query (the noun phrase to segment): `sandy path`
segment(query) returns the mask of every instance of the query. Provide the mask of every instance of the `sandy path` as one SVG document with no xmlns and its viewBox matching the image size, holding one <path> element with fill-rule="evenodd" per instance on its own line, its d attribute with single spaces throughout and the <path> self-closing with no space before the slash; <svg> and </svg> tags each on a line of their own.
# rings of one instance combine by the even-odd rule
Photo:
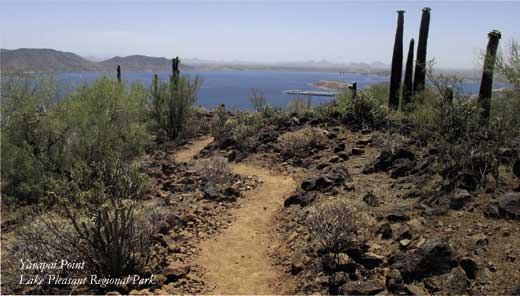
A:
<svg viewBox="0 0 520 296">
<path fill-rule="evenodd" d="M 201 150 L 213 141 L 213 137 L 207 137 L 199 140 L 189 145 L 188 145 L 181 150 L 177 151 L 174 155 L 174 162 L 178 163 L 187 162 L 188 162 L 193 159 L 194 156 L 198 154 Z"/>
<path fill-rule="evenodd" d="M 242 201 L 241 207 L 231 211 L 234 220 L 232 224 L 215 238 L 203 241 L 200 246 L 201 251 L 197 264 L 207 270 L 205 277 L 214 285 L 213 294 L 276 294 L 276 282 L 280 277 L 280 271 L 272 265 L 268 252 L 273 245 L 275 225 L 274 216 L 277 210 L 283 206 L 283 196 L 295 188 L 296 184 L 294 180 L 287 176 L 277 174 L 265 168 L 249 164 L 239 164 L 232 167 L 234 172 L 240 174 L 257 176 L 264 183 L 253 191 L 247 192 L 245 197 Z"/>
</svg>

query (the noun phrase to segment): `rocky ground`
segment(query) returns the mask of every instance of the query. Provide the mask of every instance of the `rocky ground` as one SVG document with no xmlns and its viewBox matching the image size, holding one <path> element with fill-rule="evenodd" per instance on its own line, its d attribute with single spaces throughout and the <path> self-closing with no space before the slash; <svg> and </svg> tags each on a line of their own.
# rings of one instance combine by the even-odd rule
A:
<svg viewBox="0 0 520 296">
<path fill-rule="evenodd" d="M 273 282 L 273 277 L 278 278 L 279 285 L 270 285 L 267 290 L 255 290 L 259 282 L 247 277 L 257 269 L 261 275 L 263 267 L 244 269 L 242 264 L 248 261 L 237 259 L 227 270 L 212 270 L 207 257 L 219 257 L 208 246 L 215 242 L 231 239 L 233 231 L 224 230 L 198 245 L 199 238 L 187 241 L 206 249 L 204 259 L 191 266 L 180 281 L 168 284 L 172 289 L 163 291 L 221 293 L 232 292 L 233 285 L 219 287 L 223 282 L 229 284 L 233 277 L 217 278 L 214 273 L 228 274 L 238 270 L 242 277 L 234 273 L 234 280 L 246 289 L 241 292 L 348 294 L 492 294 L 511 295 L 519 292 L 520 272 L 520 241 L 518 235 L 520 228 L 520 193 L 513 191 L 516 184 L 509 165 L 504 165 L 501 181 L 498 188 L 490 182 L 480 193 L 462 179 L 453 190 L 447 193 L 433 162 L 437 152 L 415 146 L 414 140 L 398 134 L 389 136 L 380 132 L 353 131 L 336 122 L 307 121 L 300 118 L 293 118 L 280 128 L 262 130 L 247 148 L 240 148 L 229 138 L 214 140 L 203 149 L 197 157 L 224 156 L 231 161 L 248 164 L 255 163 L 257 167 L 249 167 L 251 175 L 261 171 L 259 164 L 267 165 L 269 174 L 290 175 L 298 184 L 287 194 L 278 193 L 280 206 L 264 227 L 271 227 L 276 235 L 269 237 L 268 253 L 275 270 L 263 284 Z M 374 238 L 362 245 L 347 250 L 336 257 L 321 253 L 308 232 L 304 222 L 309 208 L 323 200 L 335 197 L 360 205 L 378 222 L 372 230 Z M 295 154 L 287 153 L 280 145 L 281 136 L 312 127 L 324 136 L 315 146 Z M 239 227 L 242 223 L 236 212 L 231 211 L 232 224 L 217 224 L 216 229 Z M 238 205 L 245 208 L 257 195 L 250 195 L 249 200 Z M 265 247 L 259 246 L 249 252 L 265 252 Z M 196 285 L 191 281 L 192 274 L 196 279 Z"/>
<path fill-rule="evenodd" d="M 519 295 L 520 290 L 520 192 L 514 190 L 518 185 L 509 163 L 503 163 L 500 183 L 489 182 L 482 190 L 478 190 L 462 175 L 457 177 L 456 185 L 443 182 L 434 161 L 438 151 L 417 146 L 413 139 L 400 132 L 391 134 L 350 128 L 332 119 L 326 121 L 294 116 L 276 128 L 265 127 L 246 143 L 238 143 L 230 137 L 215 139 L 203 137 L 178 145 L 164 143 L 140 160 L 140 165 L 149 177 L 151 186 L 144 203 L 155 206 L 163 215 L 151 255 L 148 272 L 154 275 L 155 285 L 121 292 L 136 294 L 348 294 L 363 295 L 386 294 L 448 294 Z M 331 198 L 353 204 L 374 219 L 375 223 L 368 231 L 372 237 L 367 242 L 344 250 L 336 255 L 322 251 L 307 229 L 306 220 L 312 207 Z M 212 176 L 200 165 L 203 161 L 216 158 L 229 160 L 230 170 Z M 299 145 L 297 139 L 303 135 L 308 141 L 307 145 Z"/>
</svg>

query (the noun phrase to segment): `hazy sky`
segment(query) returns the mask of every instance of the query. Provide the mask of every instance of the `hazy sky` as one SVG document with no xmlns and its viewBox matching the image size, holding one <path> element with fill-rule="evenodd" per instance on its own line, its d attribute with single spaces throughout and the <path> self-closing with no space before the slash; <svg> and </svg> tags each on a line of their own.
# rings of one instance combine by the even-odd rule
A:
<svg viewBox="0 0 520 296">
<path fill-rule="evenodd" d="M 439 67 L 476 67 L 479 63 L 479 55 L 486 45 L 488 32 L 494 28 L 502 31 L 502 45 L 514 38 L 520 39 L 520 2 L 491 1 L 481 2 L 457 1 L 432 1 L 428 2 L 410 1 L 393 2 L 343 1 L 328 2 L 292 1 L 223 2 L 121 1 L 14 1 L 0 0 L 0 47 L 11 49 L 23 47 L 38 48 L 50 48 L 74 52 L 84 56 L 110 57 L 116 55 L 144 54 L 155 56 L 194 58 L 224 60 L 243 60 L 259 62 L 298 61 L 326 59 L 335 62 L 370 62 L 379 61 L 390 63 L 398 9 L 405 9 L 405 51 L 410 38 L 417 38 L 422 6 L 432 7 L 428 55 L 435 58 Z"/>
</svg>

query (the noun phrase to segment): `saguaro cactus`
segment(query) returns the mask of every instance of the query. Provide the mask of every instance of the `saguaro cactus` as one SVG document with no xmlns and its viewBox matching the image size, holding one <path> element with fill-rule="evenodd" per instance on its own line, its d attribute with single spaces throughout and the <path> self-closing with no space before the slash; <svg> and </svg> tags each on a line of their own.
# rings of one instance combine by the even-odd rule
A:
<svg viewBox="0 0 520 296">
<path fill-rule="evenodd" d="M 353 82 L 351 86 L 349 86 L 350 91 L 351 89 L 351 94 L 352 96 L 351 97 L 353 101 L 356 97 L 357 95 L 357 82 Z"/>
<path fill-rule="evenodd" d="M 430 10 L 429 6 L 422 9 L 422 13 L 417 51 L 417 57 L 415 69 L 415 74 L 413 86 L 413 91 L 418 92 L 423 90 L 425 86 L 426 66 L 427 45 L 429 29 L 430 19 Z"/>
<path fill-rule="evenodd" d="M 493 80 L 493 75 L 495 64 L 498 45 L 501 35 L 500 31 L 494 30 L 487 34 L 489 38 L 485 57 L 482 76 L 479 94 L 479 103 L 482 109 L 481 116 L 481 124 L 487 124 L 489 120 L 491 106 L 491 100 Z"/>
<path fill-rule="evenodd" d="M 413 92 L 413 70 L 414 48 L 414 40 L 413 37 L 410 41 L 407 59 L 405 69 L 404 83 L 403 94 L 403 105 L 406 105 L 411 103 Z"/>
<path fill-rule="evenodd" d="M 389 103 L 389 107 L 396 110 L 399 106 L 400 91 L 401 83 L 402 72 L 403 52 L 403 41 L 404 19 L 405 10 L 397 10 L 398 18 L 394 46 L 391 71 L 390 86 Z"/>
<path fill-rule="evenodd" d="M 117 65 L 117 79 L 120 84 L 121 81 L 121 69 L 120 65 Z"/>
<path fill-rule="evenodd" d="M 178 81 L 180 76 L 180 72 L 179 67 L 180 61 L 179 57 L 177 57 L 172 60 L 172 79 L 175 83 L 176 89 L 178 86 Z"/>
</svg>

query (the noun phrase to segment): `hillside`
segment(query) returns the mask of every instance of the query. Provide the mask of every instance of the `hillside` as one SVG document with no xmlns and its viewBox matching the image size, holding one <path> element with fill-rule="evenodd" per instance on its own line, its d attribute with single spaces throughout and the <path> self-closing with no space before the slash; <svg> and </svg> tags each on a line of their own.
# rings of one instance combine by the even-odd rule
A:
<svg viewBox="0 0 520 296">
<path fill-rule="evenodd" d="M 3 72 L 54 72 L 95 71 L 113 71 L 119 64 L 126 71 L 168 71 L 171 66 L 171 61 L 163 57 L 150 57 L 142 55 L 135 55 L 124 57 L 114 57 L 104 61 L 96 62 L 90 61 L 76 54 L 68 52 L 64 52 L 51 49 L 33 49 L 23 48 L 13 50 L 1 49 L 0 56 L 0 66 Z M 181 65 L 181 68 L 189 68 L 189 66 Z"/>
<path fill-rule="evenodd" d="M 23 48 L 14 50 L 0 49 L 0 66 L 3 72 L 48 72 L 71 71 L 84 71 L 99 70 L 100 67 L 96 63 L 88 61 L 80 56 L 70 52 L 64 52 L 51 49 L 36 49 Z"/>
<path fill-rule="evenodd" d="M 161 57 L 150 57 L 142 55 L 131 55 L 133 56 L 121 57 L 117 56 L 99 63 L 103 68 L 108 69 L 114 69 L 117 65 L 121 65 L 123 69 L 132 71 L 145 70 L 166 71 L 170 69 L 171 65 L 171 60 Z"/>
</svg>

